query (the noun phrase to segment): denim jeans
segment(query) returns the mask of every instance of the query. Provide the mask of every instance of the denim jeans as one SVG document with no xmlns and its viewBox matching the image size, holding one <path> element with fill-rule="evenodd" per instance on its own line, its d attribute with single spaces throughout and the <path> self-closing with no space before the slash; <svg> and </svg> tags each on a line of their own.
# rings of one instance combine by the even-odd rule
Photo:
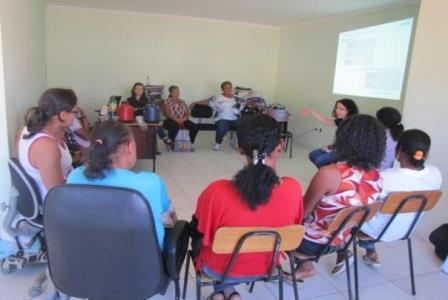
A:
<svg viewBox="0 0 448 300">
<path fill-rule="evenodd" d="M 223 290 L 248 281 L 254 280 L 261 277 L 255 276 L 247 276 L 243 277 L 227 277 L 224 284 L 215 284 L 213 285 L 214 291 L 218 292 Z M 209 268 L 203 264 L 202 268 L 202 272 L 205 274 L 209 277 L 216 281 L 220 281 L 222 276 Z"/>
<path fill-rule="evenodd" d="M 375 251 L 375 243 L 371 241 L 358 241 L 358 245 L 361 247 L 366 249 L 366 251 L 371 252 Z"/>
<path fill-rule="evenodd" d="M 328 165 L 336 161 L 335 153 L 333 151 L 327 152 L 320 149 L 315 149 L 309 153 L 309 158 L 314 165 L 318 168 L 322 167 L 323 166 Z"/>
<path fill-rule="evenodd" d="M 164 127 L 157 127 L 157 134 L 159 137 L 159 138 L 163 140 L 164 139 L 168 136 L 167 135 L 164 129 L 162 128 Z"/>
<path fill-rule="evenodd" d="M 215 141 L 217 144 L 221 144 L 226 133 L 230 130 L 231 126 L 237 128 L 239 124 L 239 120 L 238 119 L 236 120 L 219 120 L 215 122 L 216 128 L 216 132 Z"/>
</svg>

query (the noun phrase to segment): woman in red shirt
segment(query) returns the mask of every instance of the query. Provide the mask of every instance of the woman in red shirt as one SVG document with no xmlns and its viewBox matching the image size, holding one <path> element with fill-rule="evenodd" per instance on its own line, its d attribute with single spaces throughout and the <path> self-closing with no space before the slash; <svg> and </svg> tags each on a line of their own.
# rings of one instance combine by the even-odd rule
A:
<svg viewBox="0 0 448 300">
<path fill-rule="evenodd" d="M 247 165 L 235 175 L 232 180 L 219 180 L 212 183 L 200 194 L 193 219 L 197 222 L 197 230 L 202 238 L 199 254 L 195 260 L 196 267 L 209 276 L 219 280 L 231 256 L 212 253 L 212 246 L 215 233 L 220 227 L 260 226 L 271 227 L 301 224 L 303 212 L 302 193 L 300 184 L 292 177 L 279 177 L 275 171 L 277 161 L 282 152 L 282 145 L 279 127 L 274 119 L 266 115 L 257 114 L 243 119 L 237 131 L 239 152 L 247 158 Z M 233 284 L 239 284 L 238 278 L 245 277 L 251 277 L 264 274 L 267 266 L 270 262 L 270 254 L 263 253 L 249 254 L 240 254 L 229 275 Z M 225 299 L 237 300 L 241 298 L 231 285 L 214 286 L 215 292 L 211 295 L 212 300 Z"/>
</svg>

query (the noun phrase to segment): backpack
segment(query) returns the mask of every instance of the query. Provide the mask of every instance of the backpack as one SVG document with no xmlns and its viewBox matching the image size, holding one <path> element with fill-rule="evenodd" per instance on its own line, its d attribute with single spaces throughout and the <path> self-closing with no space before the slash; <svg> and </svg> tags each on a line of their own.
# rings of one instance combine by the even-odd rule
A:
<svg viewBox="0 0 448 300">
<path fill-rule="evenodd" d="M 437 228 L 433 231 L 431 233 L 429 237 L 430 242 L 435 246 L 435 252 L 437 256 L 443 260 L 445 260 L 448 255 L 448 222 L 447 224 L 443 224 Z"/>
</svg>

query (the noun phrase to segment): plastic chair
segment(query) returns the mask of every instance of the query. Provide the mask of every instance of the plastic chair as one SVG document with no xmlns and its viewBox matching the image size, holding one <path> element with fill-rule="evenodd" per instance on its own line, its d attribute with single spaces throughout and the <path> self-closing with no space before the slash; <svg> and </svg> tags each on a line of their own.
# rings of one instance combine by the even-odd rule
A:
<svg viewBox="0 0 448 300">
<path fill-rule="evenodd" d="M 374 243 L 379 242 L 390 226 L 399 214 L 404 213 L 415 213 L 414 217 L 410 226 L 404 229 L 405 233 L 400 240 L 407 240 L 409 264 L 412 291 L 412 295 L 416 295 L 413 262 L 411 235 L 423 211 L 429 211 L 436 205 L 442 194 L 441 190 L 431 190 L 429 191 L 397 192 L 390 193 L 378 211 L 383 214 L 390 214 L 391 216 L 389 220 L 384 227 L 377 238 L 375 239 L 361 232 L 357 234 L 356 239 L 359 241 L 369 241 Z M 356 253 L 357 251 L 355 247 L 354 252 L 355 262 L 357 258 Z"/>
<path fill-rule="evenodd" d="M 153 216 L 148 203 L 142 195 L 136 191 L 123 188 L 104 187 L 84 185 L 64 185 L 50 190 L 45 200 L 44 215 L 44 224 L 46 231 L 50 276 L 57 290 L 72 297 L 95 299 L 146 299 L 158 293 L 164 294 L 170 279 L 174 280 L 177 300 L 180 294 L 179 281 L 179 272 L 188 247 L 188 232 L 187 221 L 177 221 L 165 240 L 165 250 L 162 254 L 156 234 Z"/>
<path fill-rule="evenodd" d="M 265 281 L 278 280 L 279 284 L 279 298 L 283 300 L 283 273 L 281 265 L 276 260 L 281 251 L 287 251 L 297 248 L 304 236 L 304 228 L 301 224 L 282 227 L 222 227 L 216 231 L 212 247 L 212 251 L 217 254 L 231 254 L 229 261 L 223 274 L 220 281 L 214 281 L 196 268 L 196 274 L 197 300 L 201 300 L 201 295 L 200 291 L 202 286 L 211 286 L 214 284 L 221 284 L 225 283 L 232 268 L 240 253 L 271 252 L 271 261 L 266 267 L 266 273 L 260 277 L 249 279 L 245 283 L 252 283 L 250 290 L 252 292 L 254 282 L 259 281 Z M 185 272 L 185 278 L 187 278 L 189 270 L 189 263 L 193 256 L 193 252 L 189 250 Z M 187 285 L 185 280 L 182 298 L 185 298 Z M 288 257 L 292 268 L 293 264 L 292 257 Z M 277 269 L 277 274 L 274 273 L 274 269 Z M 298 293 L 296 298 L 298 300 Z"/>
<path fill-rule="evenodd" d="M 347 254 L 348 249 L 352 243 L 353 244 L 355 256 L 354 266 L 355 288 L 355 299 L 359 299 L 358 277 L 355 236 L 359 231 L 364 222 L 370 220 L 379 209 L 378 203 L 373 205 L 369 205 L 354 207 L 349 207 L 341 210 L 330 224 L 328 229 L 329 237 L 328 241 L 316 255 L 312 256 L 307 256 L 294 251 L 291 254 L 299 264 L 305 261 L 313 261 L 317 263 L 323 255 L 328 254 L 333 242 L 340 233 L 348 231 L 350 232 L 338 251 L 345 253 L 345 259 L 349 299 L 353 299 L 349 258 Z M 293 289 L 297 289 L 295 285 Z"/>
<path fill-rule="evenodd" d="M 18 250 L 7 257 L 0 259 L 0 265 L 2 273 L 9 274 L 19 269 L 23 268 L 30 263 L 47 263 L 45 241 L 43 237 L 42 208 L 42 200 L 39 189 L 34 181 L 26 172 L 21 165 L 18 159 L 11 157 L 8 162 L 11 178 L 12 186 L 10 192 L 9 203 L 2 203 L 1 210 L 7 210 L 3 225 L 5 232 L 16 241 L 15 245 Z M 33 285 L 29 290 L 30 297 L 40 295 L 42 286 L 46 279 L 44 271 L 36 279 Z M 21 237 L 30 240 L 25 243 L 20 241 Z M 20 221 L 15 224 L 16 217 L 20 215 L 21 217 Z"/>
</svg>

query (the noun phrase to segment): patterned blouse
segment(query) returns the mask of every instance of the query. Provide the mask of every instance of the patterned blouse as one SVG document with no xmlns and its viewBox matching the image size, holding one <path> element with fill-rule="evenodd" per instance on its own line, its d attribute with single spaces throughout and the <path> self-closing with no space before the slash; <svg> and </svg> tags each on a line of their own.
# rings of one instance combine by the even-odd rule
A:
<svg viewBox="0 0 448 300">
<path fill-rule="evenodd" d="M 165 103 L 170 111 L 174 118 L 182 118 L 187 114 L 188 110 L 188 108 L 184 100 L 179 99 L 179 101 L 178 102 L 172 99 L 173 98 L 169 98 L 165 100 Z"/>
<path fill-rule="evenodd" d="M 367 171 L 348 166 L 344 163 L 339 163 L 335 164 L 341 175 L 341 181 L 340 185 L 335 193 L 331 195 L 324 195 L 319 201 L 312 213 L 305 219 L 304 223 L 306 231 L 305 238 L 310 241 L 320 244 L 324 244 L 328 242 L 329 236 L 327 229 L 339 211 L 345 208 L 353 206 L 361 206 L 375 202 L 382 190 L 382 181 L 378 171 L 374 169 Z M 341 233 L 332 243 L 332 246 L 339 246 L 349 234 L 349 230 Z"/>
</svg>

